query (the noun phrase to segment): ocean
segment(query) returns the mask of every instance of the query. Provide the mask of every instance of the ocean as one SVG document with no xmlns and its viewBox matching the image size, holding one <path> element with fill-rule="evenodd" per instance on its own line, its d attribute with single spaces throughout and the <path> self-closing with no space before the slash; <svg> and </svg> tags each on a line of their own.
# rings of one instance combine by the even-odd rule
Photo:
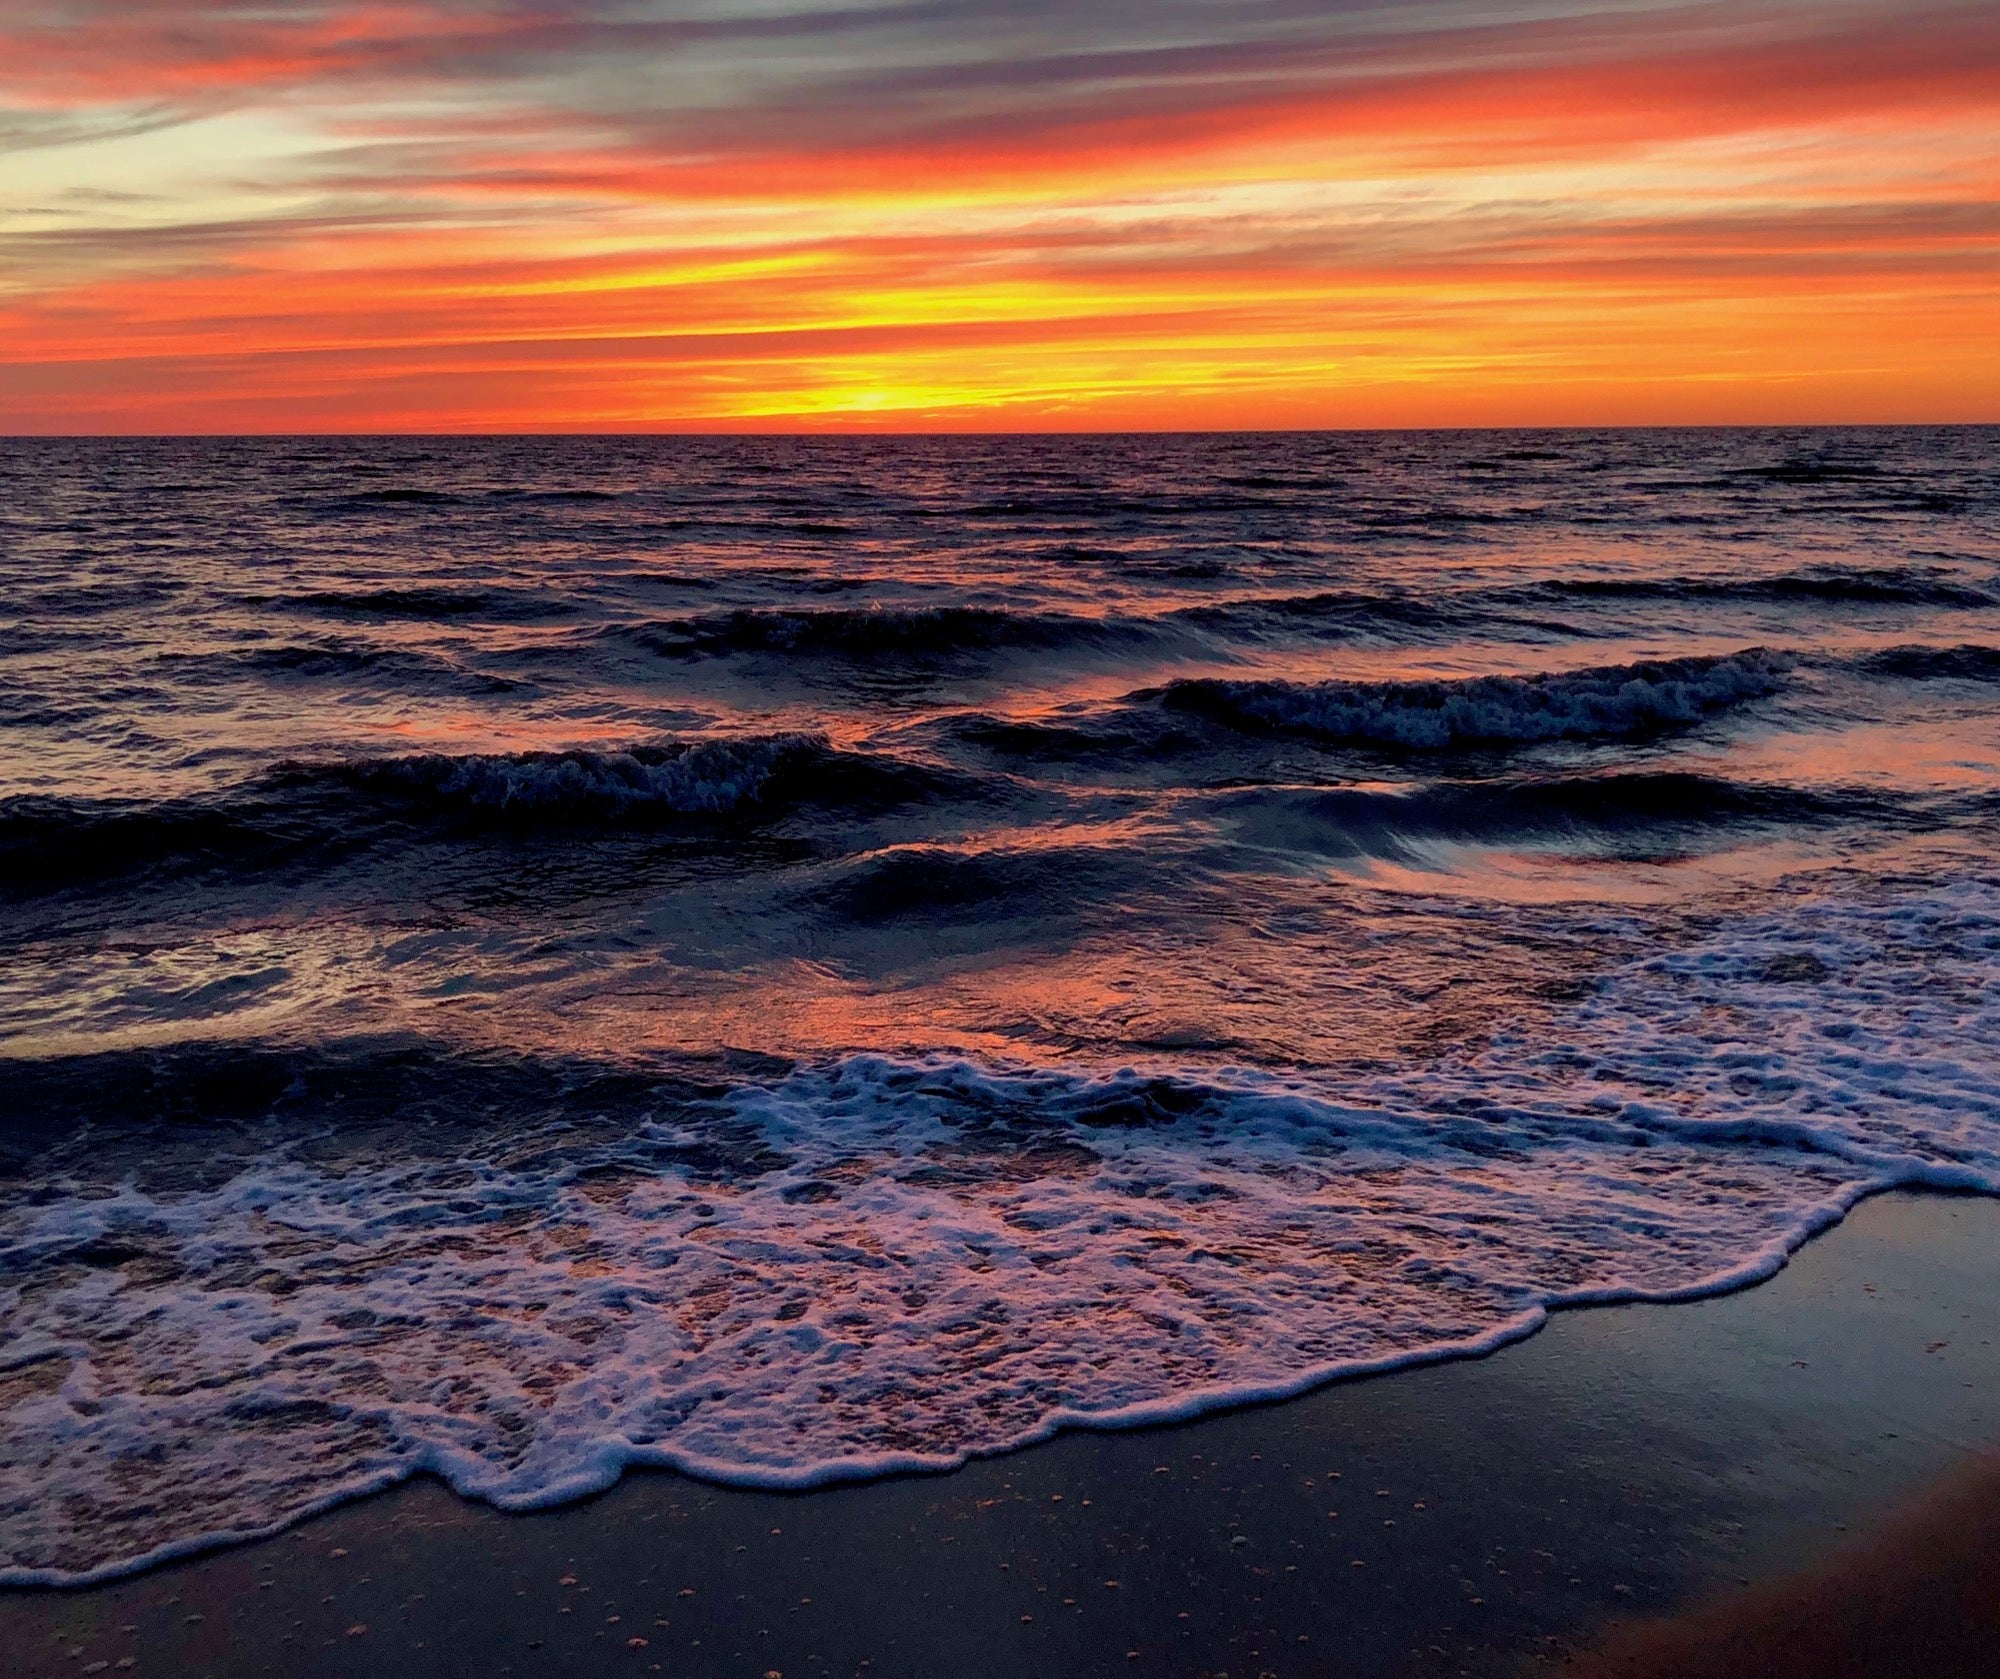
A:
<svg viewBox="0 0 2000 1679">
<path fill-rule="evenodd" d="M 1521 1338 L 1561 1304 L 1697 1296 L 1755 1281 L 1867 1194 L 1896 1185 L 2000 1191 L 2000 430 L 1896 428 L 1088 437 L 18 440 L 0 449 L 0 1583 L 79 1583 L 257 1532 L 423 1471 L 507 1509 L 576 1499 L 639 1464 L 773 1488 L 953 1465 L 1071 1428 L 1156 1422 Z"/>
</svg>

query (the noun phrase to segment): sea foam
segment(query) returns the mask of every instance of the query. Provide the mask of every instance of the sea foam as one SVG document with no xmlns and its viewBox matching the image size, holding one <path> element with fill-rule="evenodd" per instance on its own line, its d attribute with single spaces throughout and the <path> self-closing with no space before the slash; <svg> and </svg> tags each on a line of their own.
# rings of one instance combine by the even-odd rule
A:
<svg viewBox="0 0 2000 1679">
<path fill-rule="evenodd" d="M 663 1464 L 735 1484 L 782 1487 L 957 1463 L 1062 1429 L 1170 1419 L 1359 1372 L 1489 1349 L 1532 1330 L 1557 1303 L 1688 1296 L 1753 1281 L 1865 1193 L 1899 1183 L 2000 1192 L 2000 885 L 1979 878 L 1893 888 L 1863 879 L 1780 892 L 1757 914 L 1697 927 L 1598 979 L 1561 1013 L 1461 1057 L 1342 1077 L 1148 1064 L 1049 1067 L 865 1053 L 655 1099 L 610 1081 L 604 1102 L 627 1104 L 610 1132 L 520 1120 L 452 1155 L 329 1158 L 278 1130 L 258 1157 L 175 1192 L 131 1178 L 95 1199 L 50 1184 L 12 1200 L 0 1221 L 6 1339 L 0 1517 L 6 1583 L 78 1582 L 275 1524 L 423 1470 L 507 1509 L 545 1505 L 603 1487 L 631 1464 Z"/>
</svg>

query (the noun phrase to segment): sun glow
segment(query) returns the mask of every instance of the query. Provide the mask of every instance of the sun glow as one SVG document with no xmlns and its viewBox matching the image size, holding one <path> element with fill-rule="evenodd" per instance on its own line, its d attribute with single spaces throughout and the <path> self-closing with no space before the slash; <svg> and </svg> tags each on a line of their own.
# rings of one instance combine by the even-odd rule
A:
<svg viewBox="0 0 2000 1679">
<path fill-rule="evenodd" d="M 94 6 L 67 38 L 0 22 L 16 145 L 0 201 L 0 424 L 20 430 L 852 426 L 1155 426 L 1987 417 L 2000 382 L 2000 25 L 1983 7 L 1945 7 L 1916 18 L 1865 5 L 1603 10 L 1370 34 L 1231 39 L 1227 7 L 1176 11 L 1211 30 L 1204 51 L 1106 37 L 1044 43 L 1030 75 L 880 8 L 823 64 L 802 49 L 832 27 L 820 13 L 719 10 L 741 38 L 706 84 L 664 42 L 620 61 L 615 17 L 572 6 L 572 31 L 516 42 L 506 8 L 311 9 L 292 31 L 215 2 L 168 44 Z M 900 60 L 913 54 L 978 91 L 941 108 Z M 647 105 L 645 71 L 672 60 L 683 107 Z M 701 40 L 687 7 L 661 6 L 656 21 Z"/>
</svg>

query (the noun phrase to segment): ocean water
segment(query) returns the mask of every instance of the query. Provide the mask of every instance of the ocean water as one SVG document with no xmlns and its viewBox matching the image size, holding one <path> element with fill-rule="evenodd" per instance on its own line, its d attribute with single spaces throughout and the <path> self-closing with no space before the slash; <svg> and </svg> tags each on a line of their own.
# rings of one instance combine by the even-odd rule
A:
<svg viewBox="0 0 2000 1679">
<path fill-rule="evenodd" d="M 769 1487 L 952 1464 L 1072 1427 L 1162 1419 L 1523 1336 L 1558 1303 L 1694 1295 L 1754 1280 L 1868 1192 L 1900 1184 L 2000 1190 L 2000 431 L 1885 430 L 1004 439 L 6 441 L 0 464 L 0 1582 L 78 1582 L 287 1520 L 421 1471 L 510 1509 L 582 1495 L 641 1463 Z"/>
</svg>

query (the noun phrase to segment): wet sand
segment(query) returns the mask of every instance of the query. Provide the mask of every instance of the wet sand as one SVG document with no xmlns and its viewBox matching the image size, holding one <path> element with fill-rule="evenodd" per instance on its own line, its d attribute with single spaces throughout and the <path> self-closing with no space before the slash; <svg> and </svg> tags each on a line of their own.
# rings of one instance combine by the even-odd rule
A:
<svg viewBox="0 0 2000 1679">
<path fill-rule="evenodd" d="M 1870 1202 L 1761 1288 L 1698 1304 L 1577 1310 L 1497 1356 L 1335 1386 L 1297 1400 L 1155 1431 L 1067 1437 L 951 1474 L 787 1495 L 713 1489 L 670 1474 L 636 1474 L 599 1500 L 535 1516 L 503 1516 L 424 1482 L 338 1510 L 282 1536 L 91 1590 L 0 1596 L 0 1672 L 338 1675 L 664 1673 L 687 1676 L 1186 1675 L 1272 1676 L 1501 1674 L 1561 1665 L 1610 1636 L 1585 1672 L 1685 1672 L 1689 1649 L 1784 1647 L 1858 1595 L 1877 1644 L 1895 1650 L 1899 1614 L 1952 1627 L 1992 1612 L 1977 1558 L 1995 1551 L 2000 1480 L 1976 1467 L 2000 1435 L 2000 1201 L 1898 1194 Z"/>
<path fill-rule="evenodd" d="M 1864 1675 L 1985 1676 L 1995 1672 L 2000 1621 L 2000 1459 L 1988 1458 L 1946 1479 L 1900 1515 L 1803 1573 L 1743 1591 L 1674 1619 L 1620 1624 L 1578 1660 L 1571 1679 L 1797 1679 L 1836 1674 Z"/>
</svg>

